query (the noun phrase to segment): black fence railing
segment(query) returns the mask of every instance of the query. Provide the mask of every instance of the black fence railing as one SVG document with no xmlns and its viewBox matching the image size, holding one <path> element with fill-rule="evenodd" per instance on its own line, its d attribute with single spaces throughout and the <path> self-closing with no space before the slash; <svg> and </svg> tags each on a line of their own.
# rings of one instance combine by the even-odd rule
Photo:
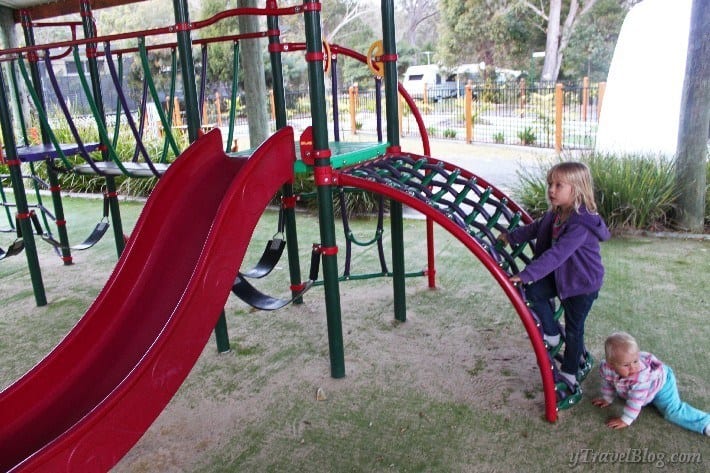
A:
<svg viewBox="0 0 710 473">
<path fill-rule="evenodd" d="M 590 149 L 594 147 L 604 83 L 587 84 L 587 82 L 562 84 L 515 81 L 498 83 L 471 83 L 471 115 L 466 115 L 466 93 L 464 85 L 455 90 L 454 96 L 437 100 L 427 100 L 425 95 L 415 101 L 431 138 L 465 140 L 472 142 L 507 144 L 566 149 Z M 337 95 L 338 129 L 343 140 L 354 134 L 377 134 L 386 129 L 385 101 L 381 99 L 379 121 L 375 81 L 354 88 L 341 85 Z M 287 89 L 285 101 L 289 123 L 298 131 L 306 128 L 310 123 L 310 101 L 307 89 L 297 90 Z M 83 90 L 75 74 L 57 77 L 75 116 L 90 115 Z M 203 121 L 209 124 L 227 124 L 229 94 L 225 91 L 207 95 L 204 106 Z M 400 131 L 402 137 L 414 137 L 420 134 L 414 116 L 401 100 Z M 105 110 L 108 115 L 114 112 L 117 97 L 107 77 L 102 77 Z M 236 99 L 238 103 L 235 127 L 243 129 L 248 127 L 243 98 L 240 94 Z M 126 84 L 128 101 L 135 106 L 137 114 L 141 91 Z M 326 97 L 331 129 L 333 128 L 334 110 L 332 94 L 328 90 Z M 51 112 L 54 96 L 46 89 L 45 96 Z M 176 107 L 180 107 L 181 94 L 178 89 Z M 158 91 L 161 95 L 167 97 L 166 92 Z M 276 129 L 273 119 L 270 128 Z M 46 79 L 42 84 L 48 88 Z"/>
<path fill-rule="evenodd" d="M 471 123 L 471 142 L 508 144 L 554 148 L 558 144 L 564 149 L 590 149 L 594 147 L 600 107 L 600 84 L 570 84 L 538 83 L 527 84 L 523 81 L 493 84 L 472 84 Z M 421 113 L 428 134 L 433 138 L 467 140 L 467 122 L 464 90 L 459 96 L 436 100 L 417 99 L 416 103 Z M 358 88 L 355 96 L 346 91 L 338 95 L 339 129 L 345 133 L 377 133 L 377 109 L 375 88 Z M 289 109 L 289 118 L 297 121 L 311 117 L 306 91 L 288 91 L 286 100 L 287 104 L 298 104 Z M 419 132 L 414 115 L 404 106 L 401 114 L 400 131 L 402 136 L 418 136 Z M 383 117 L 381 127 L 386 127 L 384 100 L 381 105 Z M 332 100 L 328 96 L 328 106 L 332 111 Z M 356 103 L 351 107 L 352 98 Z"/>
</svg>

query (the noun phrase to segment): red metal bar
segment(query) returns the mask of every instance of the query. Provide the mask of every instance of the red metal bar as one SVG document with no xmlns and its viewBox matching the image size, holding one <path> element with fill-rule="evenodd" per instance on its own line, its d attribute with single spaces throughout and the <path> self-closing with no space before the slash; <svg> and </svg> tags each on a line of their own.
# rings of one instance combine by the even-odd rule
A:
<svg viewBox="0 0 710 473">
<path fill-rule="evenodd" d="M 345 174 L 338 174 L 338 184 L 345 186 L 352 186 L 383 195 L 405 204 L 428 216 L 455 237 L 469 249 L 488 270 L 499 284 L 515 309 L 525 329 L 533 348 L 541 375 L 545 400 L 545 413 L 548 421 L 555 422 L 557 418 L 557 403 L 554 379 L 548 354 L 537 326 L 518 288 L 511 283 L 507 274 L 481 245 L 464 230 L 442 213 L 434 209 L 421 200 L 388 186 L 375 182 Z M 492 186 L 494 195 L 499 196 L 506 195 Z M 519 210 L 518 206 L 508 199 L 512 210 Z M 529 223 L 530 219 L 528 214 L 523 212 L 523 220 Z M 474 177 L 472 173 L 462 170 L 463 175 Z M 486 181 L 478 178 L 479 184 L 486 186 Z M 447 169 L 458 168 L 449 164 L 444 164 Z M 433 162 L 430 157 L 424 157 Z"/>
</svg>

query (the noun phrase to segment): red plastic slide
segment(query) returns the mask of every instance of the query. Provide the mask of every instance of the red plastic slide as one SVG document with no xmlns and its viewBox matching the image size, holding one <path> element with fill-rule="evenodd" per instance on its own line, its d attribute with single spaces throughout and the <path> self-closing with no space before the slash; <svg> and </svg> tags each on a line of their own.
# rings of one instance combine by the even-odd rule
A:
<svg viewBox="0 0 710 473">
<path fill-rule="evenodd" d="M 156 186 L 111 277 L 83 318 L 58 346 L 32 370 L 0 394 L 0 471 L 88 472 L 109 470 L 137 441 L 169 402 L 201 354 L 224 306 L 258 220 L 278 188 L 292 178 L 295 157 L 293 131 L 286 127 L 267 140 L 249 159 L 228 158 L 223 152 L 221 134 L 217 129 L 201 137 L 180 156 Z"/>
</svg>

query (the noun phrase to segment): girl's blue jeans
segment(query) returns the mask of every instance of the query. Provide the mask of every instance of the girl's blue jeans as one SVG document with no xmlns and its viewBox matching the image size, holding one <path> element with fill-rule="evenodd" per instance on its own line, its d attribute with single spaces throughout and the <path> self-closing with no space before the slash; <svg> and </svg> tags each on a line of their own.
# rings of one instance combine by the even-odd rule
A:
<svg viewBox="0 0 710 473">
<path fill-rule="evenodd" d="M 690 405 L 685 402 L 681 401 L 677 386 L 676 379 L 672 369 L 668 365 L 664 366 L 666 373 L 666 380 L 664 385 L 654 398 L 652 403 L 661 413 L 665 419 L 686 429 L 703 434 L 705 429 L 710 425 L 710 414 L 699 410 Z"/>
<path fill-rule="evenodd" d="M 579 369 L 585 349 L 584 344 L 584 336 L 585 322 L 593 303 L 598 296 L 598 290 L 591 293 L 570 297 L 560 301 L 564 310 L 565 332 L 565 348 L 561 370 L 568 374 L 575 375 Z M 549 275 L 545 278 L 530 284 L 525 287 L 526 300 L 531 304 L 531 308 L 539 318 L 544 333 L 548 335 L 555 335 L 560 334 L 560 326 L 554 319 L 554 308 L 550 300 L 558 296 L 553 275 Z"/>
</svg>

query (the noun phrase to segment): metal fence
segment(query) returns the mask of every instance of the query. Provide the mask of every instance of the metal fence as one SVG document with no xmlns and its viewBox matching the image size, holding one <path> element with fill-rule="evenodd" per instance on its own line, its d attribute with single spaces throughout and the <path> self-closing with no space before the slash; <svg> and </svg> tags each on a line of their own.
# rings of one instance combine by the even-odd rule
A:
<svg viewBox="0 0 710 473">
<path fill-rule="evenodd" d="M 527 83 L 523 81 L 471 84 L 471 114 L 467 118 L 465 87 L 459 90 L 456 97 L 437 100 L 417 99 L 416 104 L 422 115 L 427 133 L 433 138 L 464 140 L 472 142 L 507 144 L 566 149 L 590 149 L 594 147 L 604 83 L 589 84 L 586 80 L 581 83 Z M 371 83 L 348 88 L 339 85 L 336 104 L 331 91 L 327 91 L 326 98 L 331 128 L 335 128 L 336 114 L 342 139 L 347 139 L 347 134 L 382 134 L 386 126 L 386 113 L 382 87 L 379 80 Z M 287 89 L 285 100 L 289 123 L 298 131 L 306 128 L 310 123 L 310 102 L 308 89 L 297 90 Z M 67 76 L 57 78 L 76 116 L 90 113 L 77 77 Z M 226 102 L 218 108 L 214 96 L 207 97 L 202 118 L 208 123 L 227 123 L 226 113 L 228 106 Z M 401 100 L 400 131 L 402 137 L 414 137 L 420 134 L 413 114 Z M 102 77 L 102 91 L 107 115 L 113 113 L 116 102 L 115 92 L 106 77 Z M 247 127 L 244 104 L 240 103 L 236 126 L 243 130 Z M 140 91 L 127 90 L 127 98 L 137 111 Z M 44 90 L 51 111 L 55 97 L 51 91 Z M 222 109 L 222 121 L 213 115 Z M 379 86 L 381 99 L 379 105 L 376 95 Z M 228 99 L 228 94 L 222 92 L 220 100 Z M 275 130 L 275 120 L 270 126 Z M 237 100 L 244 102 L 241 96 Z"/>
<path fill-rule="evenodd" d="M 594 147 L 604 84 L 590 84 L 586 82 L 573 84 L 537 83 L 527 84 L 522 81 L 493 84 L 472 84 L 472 101 L 469 133 L 471 142 L 507 144 L 554 148 L 558 145 L 562 149 L 590 149 Z M 466 98 L 464 92 L 458 96 L 435 101 L 415 100 L 422 115 L 427 132 L 433 138 L 467 140 Z M 338 105 L 339 127 L 342 132 L 354 134 L 361 133 L 373 134 L 378 132 L 378 109 L 375 86 L 365 89 L 358 87 L 357 94 L 338 93 Z M 290 119 L 310 118 L 307 91 L 288 91 L 286 101 L 294 107 L 289 110 Z M 400 128 L 401 136 L 418 136 L 419 132 L 414 116 L 407 108 L 402 105 Z M 386 125 L 385 103 L 381 101 L 382 121 L 380 125 L 380 132 Z M 329 96 L 328 104 L 332 114 L 332 100 Z"/>
</svg>

